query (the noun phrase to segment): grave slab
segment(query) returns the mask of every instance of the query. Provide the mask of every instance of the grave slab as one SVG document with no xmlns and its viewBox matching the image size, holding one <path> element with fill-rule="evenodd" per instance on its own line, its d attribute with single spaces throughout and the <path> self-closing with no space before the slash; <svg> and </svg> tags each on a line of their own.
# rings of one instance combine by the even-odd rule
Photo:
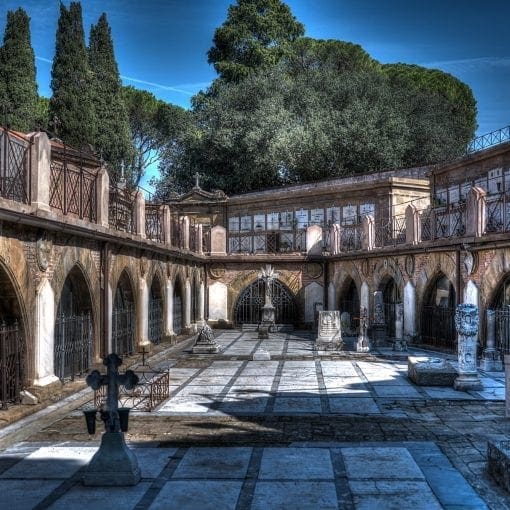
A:
<svg viewBox="0 0 510 510">
<path fill-rule="evenodd" d="M 443 359 L 439 358 L 410 356 L 408 359 L 408 376 L 415 384 L 425 386 L 452 386 L 457 376 L 457 372 L 450 363 Z"/>
</svg>

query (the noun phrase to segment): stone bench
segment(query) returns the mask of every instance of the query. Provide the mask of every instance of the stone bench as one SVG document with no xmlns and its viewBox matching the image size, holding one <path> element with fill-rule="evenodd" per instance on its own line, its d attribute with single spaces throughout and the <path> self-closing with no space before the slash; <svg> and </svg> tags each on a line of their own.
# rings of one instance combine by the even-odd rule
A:
<svg viewBox="0 0 510 510">
<path fill-rule="evenodd" d="M 445 360 L 440 358 L 428 357 L 408 356 L 408 376 L 411 381 L 420 386 L 452 386 L 458 374 L 451 364 Z"/>
</svg>

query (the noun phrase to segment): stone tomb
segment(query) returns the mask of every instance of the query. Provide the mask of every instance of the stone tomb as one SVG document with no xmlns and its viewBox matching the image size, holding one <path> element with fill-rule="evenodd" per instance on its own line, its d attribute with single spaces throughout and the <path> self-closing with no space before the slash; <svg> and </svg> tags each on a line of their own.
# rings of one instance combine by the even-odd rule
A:
<svg viewBox="0 0 510 510">
<path fill-rule="evenodd" d="M 318 335 L 316 340 L 316 344 L 327 349 L 342 349 L 343 343 L 341 329 L 340 311 L 336 310 L 337 311 L 319 311 L 318 326 Z"/>
<path fill-rule="evenodd" d="M 443 359 L 439 358 L 408 356 L 408 376 L 411 381 L 420 386 L 453 386 L 455 380 L 457 376 L 457 372 L 450 363 Z"/>
</svg>

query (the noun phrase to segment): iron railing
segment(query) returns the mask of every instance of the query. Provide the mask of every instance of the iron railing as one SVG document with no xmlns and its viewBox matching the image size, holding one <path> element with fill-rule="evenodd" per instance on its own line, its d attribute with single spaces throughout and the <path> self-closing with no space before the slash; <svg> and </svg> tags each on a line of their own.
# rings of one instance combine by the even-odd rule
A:
<svg viewBox="0 0 510 510">
<path fill-rule="evenodd" d="M 136 230 L 134 210 L 135 202 L 132 196 L 126 191 L 111 185 L 109 193 L 109 224 L 111 228 L 129 233 L 135 233 Z"/>
<path fill-rule="evenodd" d="M 30 143 L 20 139 L 5 129 L 0 129 L 0 196 L 4 198 L 24 203 L 30 203 L 30 174 L 31 158 Z"/>
<path fill-rule="evenodd" d="M 340 227 L 340 251 L 345 252 L 356 251 L 361 250 L 362 246 L 362 225 L 358 223 L 353 225 L 344 225 Z"/>
<path fill-rule="evenodd" d="M 484 149 L 510 140 L 510 126 L 504 127 L 486 134 L 484 134 L 474 138 L 468 145 L 466 152 L 468 154 L 479 151 Z"/>
<path fill-rule="evenodd" d="M 139 382 L 134 388 L 129 390 L 123 385 L 119 385 L 118 400 L 118 405 L 120 408 L 127 407 L 139 411 L 150 412 L 169 397 L 170 393 L 169 384 L 170 382 L 169 371 L 163 371 L 163 372 L 152 370 L 148 367 L 145 371 L 135 370 L 136 374 L 139 378 Z M 94 404 L 98 409 L 105 406 L 107 398 L 107 386 L 102 386 L 94 392 Z"/>
<path fill-rule="evenodd" d="M 17 403 L 21 401 L 20 394 L 23 384 L 24 360 L 24 345 L 22 331 L 17 321 L 12 324 L 0 323 L 0 409 L 7 409 L 9 403 Z"/>
<path fill-rule="evenodd" d="M 129 355 L 133 354 L 135 348 L 134 335 L 136 321 L 135 320 L 135 313 L 134 306 L 130 303 L 124 308 L 114 308 L 112 315 L 112 338 L 113 352 L 114 352 L 120 355 Z"/>
<path fill-rule="evenodd" d="M 90 368 L 92 355 L 93 335 L 92 321 L 90 313 L 83 313 L 80 315 L 72 315 L 58 314 L 55 324 L 55 340 L 54 363 L 55 375 L 61 380 L 69 379 L 74 380 L 75 375 L 80 375 Z"/>
<path fill-rule="evenodd" d="M 71 214 L 92 222 L 97 222 L 97 173 L 84 169 L 81 160 L 78 167 L 70 165 L 65 152 L 62 159 L 52 159 L 50 166 L 50 206 L 55 209 L 60 210 L 64 215 Z"/>
<path fill-rule="evenodd" d="M 146 204 L 145 209 L 145 228 L 146 238 L 153 241 L 158 242 L 163 242 L 162 215 L 161 205 Z"/>
</svg>

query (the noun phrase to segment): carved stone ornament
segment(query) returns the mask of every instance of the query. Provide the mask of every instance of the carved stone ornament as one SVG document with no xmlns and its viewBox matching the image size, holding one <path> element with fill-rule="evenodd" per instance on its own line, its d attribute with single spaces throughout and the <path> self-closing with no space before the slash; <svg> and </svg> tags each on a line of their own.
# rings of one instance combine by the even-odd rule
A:
<svg viewBox="0 0 510 510">
<path fill-rule="evenodd" d="M 148 260 L 146 256 L 145 255 L 140 258 L 140 272 L 142 277 L 145 277 L 147 273 L 148 269 Z"/>
<path fill-rule="evenodd" d="M 413 276 L 415 269 L 415 263 L 414 256 L 410 254 L 406 256 L 405 261 L 405 269 L 408 276 L 411 277 Z"/>
<path fill-rule="evenodd" d="M 457 331 L 460 335 L 471 336 L 477 335 L 478 331 L 479 321 L 478 309 L 476 305 L 470 304 L 459 304 L 456 309 L 455 318 L 455 326 Z"/>
<path fill-rule="evenodd" d="M 322 276 L 323 270 L 322 265 L 317 263 L 310 263 L 305 266 L 305 271 L 307 275 L 311 278 L 316 279 Z"/>
<path fill-rule="evenodd" d="M 476 271 L 477 267 L 478 257 L 476 253 L 467 252 L 464 257 L 463 263 L 466 274 L 469 275 L 473 274 Z"/>
<path fill-rule="evenodd" d="M 214 264 L 209 267 L 209 273 L 211 277 L 215 279 L 219 279 L 223 277 L 225 275 L 226 269 L 225 271 L 225 266 L 222 264 Z"/>
<path fill-rule="evenodd" d="M 49 265 L 51 257 L 52 249 L 53 244 L 51 240 L 47 238 L 45 234 L 44 234 L 39 237 L 36 243 L 36 255 L 38 266 L 41 271 L 46 271 Z"/>
<path fill-rule="evenodd" d="M 361 263 L 361 271 L 363 275 L 363 276 L 367 277 L 369 276 L 370 268 L 369 260 L 368 259 L 364 259 Z"/>
</svg>

